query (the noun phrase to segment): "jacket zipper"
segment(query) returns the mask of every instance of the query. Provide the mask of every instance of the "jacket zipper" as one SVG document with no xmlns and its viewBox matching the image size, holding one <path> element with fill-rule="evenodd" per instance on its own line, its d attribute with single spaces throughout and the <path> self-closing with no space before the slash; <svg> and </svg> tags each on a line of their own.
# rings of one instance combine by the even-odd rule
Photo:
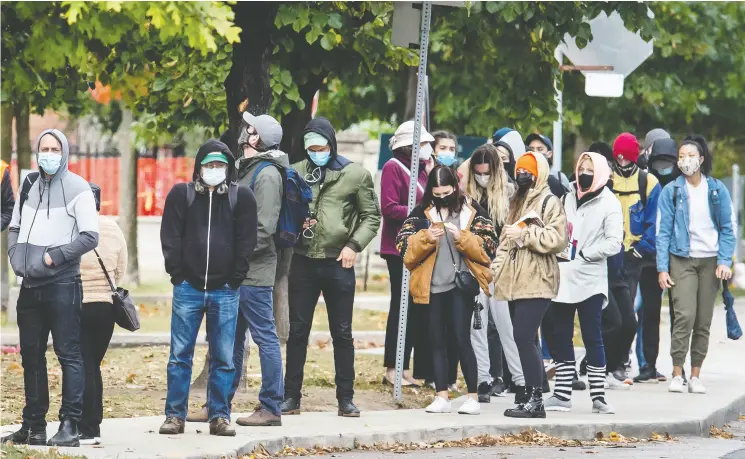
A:
<svg viewBox="0 0 745 459">
<path fill-rule="evenodd" d="M 209 265 L 210 251 L 211 222 L 212 200 L 213 195 L 213 191 L 211 189 L 209 192 L 209 199 L 208 222 L 207 245 L 206 265 L 205 272 L 204 288 L 205 292 L 205 300 L 206 300 Z"/>
</svg>

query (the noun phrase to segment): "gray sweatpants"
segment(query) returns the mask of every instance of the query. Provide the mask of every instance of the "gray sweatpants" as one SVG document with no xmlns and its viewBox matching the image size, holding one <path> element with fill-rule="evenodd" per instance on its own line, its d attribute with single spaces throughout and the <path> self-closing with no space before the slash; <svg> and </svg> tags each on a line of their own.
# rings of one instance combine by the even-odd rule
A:
<svg viewBox="0 0 745 459">
<path fill-rule="evenodd" d="M 701 367 L 708 351 L 710 330 L 717 293 L 721 282 L 716 277 L 717 258 L 682 258 L 670 254 L 670 276 L 675 285 L 671 290 L 674 314 L 674 318 L 671 345 L 671 355 L 674 366 L 682 367 L 685 362 L 690 341 L 691 367 Z"/>
<path fill-rule="evenodd" d="M 490 367 L 490 360 L 487 335 L 488 314 L 491 313 L 499 334 L 500 341 L 514 383 L 519 386 L 525 385 L 519 354 L 514 340 L 512 322 L 507 301 L 497 301 L 481 292 L 479 300 L 484 307 L 481 313 L 483 327 L 479 330 L 471 329 L 471 342 L 476 356 L 478 369 L 478 383 L 491 382 Z M 490 289 L 493 293 L 493 284 Z"/>
</svg>

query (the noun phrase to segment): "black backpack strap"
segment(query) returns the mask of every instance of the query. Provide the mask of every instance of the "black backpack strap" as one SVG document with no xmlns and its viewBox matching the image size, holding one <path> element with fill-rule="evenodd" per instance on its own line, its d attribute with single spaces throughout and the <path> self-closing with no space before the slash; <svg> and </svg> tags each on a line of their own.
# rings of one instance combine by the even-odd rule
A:
<svg viewBox="0 0 745 459">
<path fill-rule="evenodd" d="M 27 174 L 25 179 L 21 188 L 19 199 L 19 213 L 23 214 L 22 213 L 25 202 L 28 199 L 29 193 L 34 183 L 38 180 L 39 176 L 39 172 L 32 172 Z"/>
<path fill-rule="evenodd" d="M 544 221 L 545 223 L 545 213 L 548 202 L 550 199 L 550 198 L 554 196 L 553 194 L 548 194 L 544 199 L 544 200 L 542 204 L 541 217 Z"/>
<path fill-rule="evenodd" d="M 187 185 L 186 199 L 187 201 L 187 210 L 191 206 L 194 201 L 196 196 L 196 192 L 194 182 L 189 182 Z"/>
<path fill-rule="evenodd" d="M 638 181 L 639 193 L 642 204 L 644 208 L 646 208 L 647 202 L 647 192 L 648 176 L 648 172 L 642 169 L 639 169 L 638 176 Z"/>
</svg>

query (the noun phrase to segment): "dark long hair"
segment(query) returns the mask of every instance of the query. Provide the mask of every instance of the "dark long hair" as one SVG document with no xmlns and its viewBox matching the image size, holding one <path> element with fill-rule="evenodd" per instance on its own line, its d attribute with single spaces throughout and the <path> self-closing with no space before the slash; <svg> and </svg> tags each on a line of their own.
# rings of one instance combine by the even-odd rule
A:
<svg viewBox="0 0 745 459">
<path fill-rule="evenodd" d="M 426 209 L 433 204 L 433 187 L 452 186 L 455 198 L 452 204 L 448 208 L 449 213 L 452 214 L 460 211 L 465 202 L 465 196 L 460 189 L 457 176 L 452 168 L 440 165 L 436 165 L 429 175 L 427 185 L 421 203 L 422 208 Z"/>
<path fill-rule="evenodd" d="M 448 131 L 442 130 L 432 132 L 432 136 L 436 139 L 433 146 L 433 149 L 441 139 L 450 139 L 454 141 L 456 148 L 456 157 L 457 155 L 457 146 L 458 148 L 457 138 L 454 134 Z"/>
<path fill-rule="evenodd" d="M 704 160 L 701 167 L 701 171 L 704 175 L 709 176 L 713 166 L 713 159 L 706 140 L 702 135 L 695 134 L 687 136 L 681 144 L 679 148 L 685 145 L 691 145 L 697 148 L 700 156 L 703 156 Z"/>
</svg>

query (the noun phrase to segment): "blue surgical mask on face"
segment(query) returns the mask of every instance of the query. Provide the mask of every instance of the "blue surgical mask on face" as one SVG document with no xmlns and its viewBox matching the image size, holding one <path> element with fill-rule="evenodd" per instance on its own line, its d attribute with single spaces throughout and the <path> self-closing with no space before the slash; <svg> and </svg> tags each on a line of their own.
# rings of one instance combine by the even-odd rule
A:
<svg viewBox="0 0 745 459">
<path fill-rule="evenodd" d="M 324 151 L 318 152 L 310 150 L 307 150 L 307 154 L 313 163 L 320 167 L 325 166 L 329 162 L 330 158 L 330 151 Z"/>
<path fill-rule="evenodd" d="M 453 165 L 456 161 L 456 159 L 455 155 L 446 155 L 440 154 L 437 159 L 439 163 L 445 166 L 449 167 Z"/>
<path fill-rule="evenodd" d="M 673 166 L 670 166 L 670 167 L 662 169 L 657 169 L 658 174 L 662 176 L 667 176 L 672 174 L 673 170 Z"/>
<path fill-rule="evenodd" d="M 38 163 L 44 172 L 50 175 L 54 175 L 58 170 L 61 164 L 62 155 L 54 153 L 45 153 L 43 152 L 38 154 Z"/>
</svg>

